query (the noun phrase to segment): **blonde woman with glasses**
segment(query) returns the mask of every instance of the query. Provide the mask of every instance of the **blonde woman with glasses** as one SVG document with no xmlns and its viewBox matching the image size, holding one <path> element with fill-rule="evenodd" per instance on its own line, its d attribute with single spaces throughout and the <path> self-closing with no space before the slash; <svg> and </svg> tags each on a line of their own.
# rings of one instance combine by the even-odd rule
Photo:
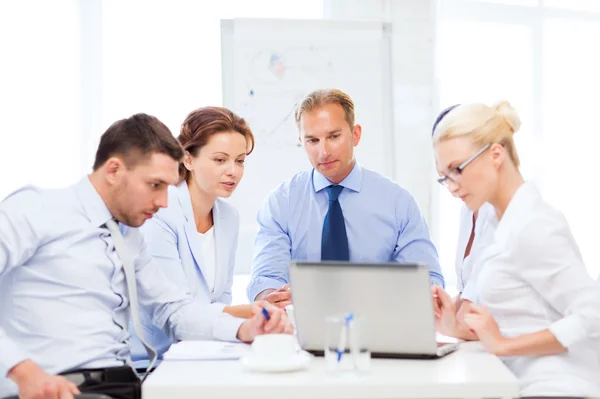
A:
<svg viewBox="0 0 600 399">
<path fill-rule="evenodd" d="M 458 294 L 454 299 L 455 307 L 457 311 L 456 315 L 462 338 L 466 340 L 476 340 L 477 338 L 464 323 L 464 316 L 468 311 L 471 303 L 477 303 L 475 284 L 470 277 L 474 273 L 473 269 L 479 264 L 479 259 L 484 250 L 493 242 L 496 228 L 498 223 L 493 205 L 486 202 L 477 209 L 471 211 L 463 202 L 460 213 L 455 264 Z M 456 104 L 442 110 L 433 124 L 432 133 L 434 133 L 439 123 L 454 109 L 461 104 Z M 461 170 L 467 166 L 468 162 L 459 169 Z M 446 180 L 442 179 L 442 183 Z"/>
<path fill-rule="evenodd" d="M 483 251 L 471 278 L 475 283 L 479 305 L 472 304 L 463 320 L 488 351 L 499 356 L 520 380 L 521 396 L 575 396 L 600 396 L 600 293 L 586 270 L 578 248 L 563 214 L 546 203 L 535 186 L 524 180 L 519 171 L 519 159 L 513 138 L 520 126 L 519 116 L 507 101 L 495 105 L 471 104 L 458 106 L 439 123 L 433 134 L 433 143 L 440 183 L 474 211 L 488 201 L 494 208 L 498 221 L 493 243 Z M 455 304 L 441 287 L 433 287 L 437 328 L 443 334 L 463 338 L 463 333 L 457 324 Z"/>
</svg>

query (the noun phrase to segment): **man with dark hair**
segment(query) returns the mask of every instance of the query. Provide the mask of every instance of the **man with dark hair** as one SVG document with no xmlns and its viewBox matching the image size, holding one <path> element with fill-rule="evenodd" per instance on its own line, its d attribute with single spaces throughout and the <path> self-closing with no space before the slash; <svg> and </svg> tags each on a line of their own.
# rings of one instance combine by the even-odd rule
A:
<svg viewBox="0 0 600 399">
<path fill-rule="evenodd" d="M 168 127 L 155 117 L 145 114 L 136 114 L 129 118 L 120 120 L 112 124 L 103 135 L 97 150 L 93 170 L 99 169 L 112 156 L 119 155 L 123 158 L 127 167 L 133 167 L 140 159 L 154 152 L 166 155 L 175 160 L 181 160 L 183 156 L 183 150 L 180 144 L 173 136 Z"/>
<path fill-rule="evenodd" d="M 142 341 L 139 307 L 152 316 L 152 322 L 175 340 L 192 339 L 218 339 L 233 325 L 239 326 L 237 339 L 250 343 L 257 334 L 282 332 L 290 329 L 285 313 L 266 302 L 255 306 L 254 317 L 243 321 L 223 312 L 215 318 L 202 317 L 215 310 L 192 300 L 189 293 L 181 292 L 171 284 L 148 254 L 138 228 L 160 208 L 167 206 L 167 187 L 178 182 L 178 166 L 184 152 L 167 127 L 154 117 L 139 114 L 115 123 L 105 132 L 100 141 L 93 172 L 73 186 L 64 189 L 44 190 L 29 186 L 16 191 L 0 203 L 0 288 L 3 298 L 0 304 L 0 397 L 18 392 L 21 398 L 71 398 L 80 391 L 103 393 L 115 398 L 140 398 L 140 379 L 130 367 L 128 321 L 130 317 Z M 261 313 L 263 306 L 270 313 L 269 321 Z M 151 357 L 155 356 L 153 349 L 145 345 Z"/>
</svg>

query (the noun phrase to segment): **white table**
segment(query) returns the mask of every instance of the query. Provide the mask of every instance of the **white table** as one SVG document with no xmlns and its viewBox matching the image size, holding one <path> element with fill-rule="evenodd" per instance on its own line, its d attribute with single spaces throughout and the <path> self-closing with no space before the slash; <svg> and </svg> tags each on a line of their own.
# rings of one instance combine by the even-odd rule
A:
<svg viewBox="0 0 600 399">
<path fill-rule="evenodd" d="M 245 370 L 238 361 L 164 361 L 143 384 L 143 399 L 175 398 L 182 399 L 200 398 L 204 399 L 221 398 L 249 399 L 254 398 L 342 398 L 346 399 L 367 398 L 507 398 L 518 396 L 518 381 L 498 358 L 483 351 L 478 343 L 463 343 L 462 347 L 456 352 L 438 360 L 407 360 L 373 359 L 370 373 L 362 376 L 348 375 L 337 377 L 326 374 L 324 358 L 313 358 L 309 370 L 277 374 L 257 373 Z"/>
</svg>

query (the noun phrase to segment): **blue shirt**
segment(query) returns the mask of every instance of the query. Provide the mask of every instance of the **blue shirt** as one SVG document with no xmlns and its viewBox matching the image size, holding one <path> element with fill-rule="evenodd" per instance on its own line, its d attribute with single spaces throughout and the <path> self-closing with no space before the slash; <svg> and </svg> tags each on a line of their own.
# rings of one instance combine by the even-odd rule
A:
<svg viewBox="0 0 600 399">
<path fill-rule="evenodd" d="M 393 181 L 356 163 L 349 175 L 339 184 L 344 187 L 338 199 L 344 215 L 351 262 L 418 262 L 427 264 L 430 270 L 430 277 L 433 284 L 444 285 L 436 249 L 431 241 L 426 223 L 412 195 Z M 257 216 L 259 230 L 256 238 L 251 280 L 247 290 L 248 298 L 252 300 L 265 289 L 278 288 L 289 281 L 288 267 L 291 261 L 317 261 L 321 259 L 321 243 L 323 223 L 328 209 L 328 196 L 326 188 L 332 183 L 314 169 L 299 173 L 276 188 L 266 199 Z"/>
<path fill-rule="evenodd" d="M 5 376 L 12 367 L 26 359 L 31 359 L 47 372 L 53 374 L 72 369 L 119 366 L 129 362 L 130 343 L 128 330 L 129 304 L 122 264 L 116 252 L 109 231 L 101 226 L 113 217 L 87 177 L 75 185 L 64 189 L 44 190 L 28 187 L 19 190 L 0 203 L 0 316 L 0 397 L 16 393 L 16 387 Z M 127 246 L 135 263 L 138 297 L 140 308 L 152 315 L 153 323 L 174 339 L 202 339 L 213 337 L 214 331 L 239 322 L 229 315 L 192 300 L 190 294 L 172 285 L 148 253 L 143 239 L 138 229 L 120 225 Z M 220 315 L 214 320 L 212 313 L 219 311 Z"/>
</svg>

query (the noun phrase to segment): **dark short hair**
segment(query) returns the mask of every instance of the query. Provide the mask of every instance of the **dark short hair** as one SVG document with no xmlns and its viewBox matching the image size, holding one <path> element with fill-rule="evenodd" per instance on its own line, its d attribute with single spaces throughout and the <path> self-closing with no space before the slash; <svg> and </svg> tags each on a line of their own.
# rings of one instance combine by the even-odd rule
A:
<svg viewBox="0 0 600 399">
<path fill-rule="evenodd" d="M 455 104 L 445 109 L 439 114 L 434 123 L 432 129 L 432 137 L 438 125 L 447 114 L 455 108 L 459 106 L 461 104 Z"/>
<path fill-rule="evenodd" d="M 205 146 L 214 134 L 226 132 L 235 132 L 241 134 L 245 139 L 247 143 L 247 156 L 253 151 L 255 141 L 253 133 L 245 120 L 227 108 L 213 106 L 200 108 L 190 112 L 182 124 L 180 133 L 178 139 L 184 150 L 188 151 L 193 157 L 197 156 L 201 148 Z M 191 172 L 187 170 L 183 164 L 180 164 L 180 181 L 188 180 Z"/>
<path fill-rule="evenodd" d="M 155 117 L 142 113 L 140 113 L 113 123 L 102 135 L 96 154 L 93 170 L 97 170 L 110 158 L 117 155 L 122 157 L 127 167 L 132 168 L 140 161 L 145 159 L 154 153 L 164 154 L 177 161 L 181 161 L 183 157 L 183 150 L 180 145 L 167 126 Z"/>
</svg>

